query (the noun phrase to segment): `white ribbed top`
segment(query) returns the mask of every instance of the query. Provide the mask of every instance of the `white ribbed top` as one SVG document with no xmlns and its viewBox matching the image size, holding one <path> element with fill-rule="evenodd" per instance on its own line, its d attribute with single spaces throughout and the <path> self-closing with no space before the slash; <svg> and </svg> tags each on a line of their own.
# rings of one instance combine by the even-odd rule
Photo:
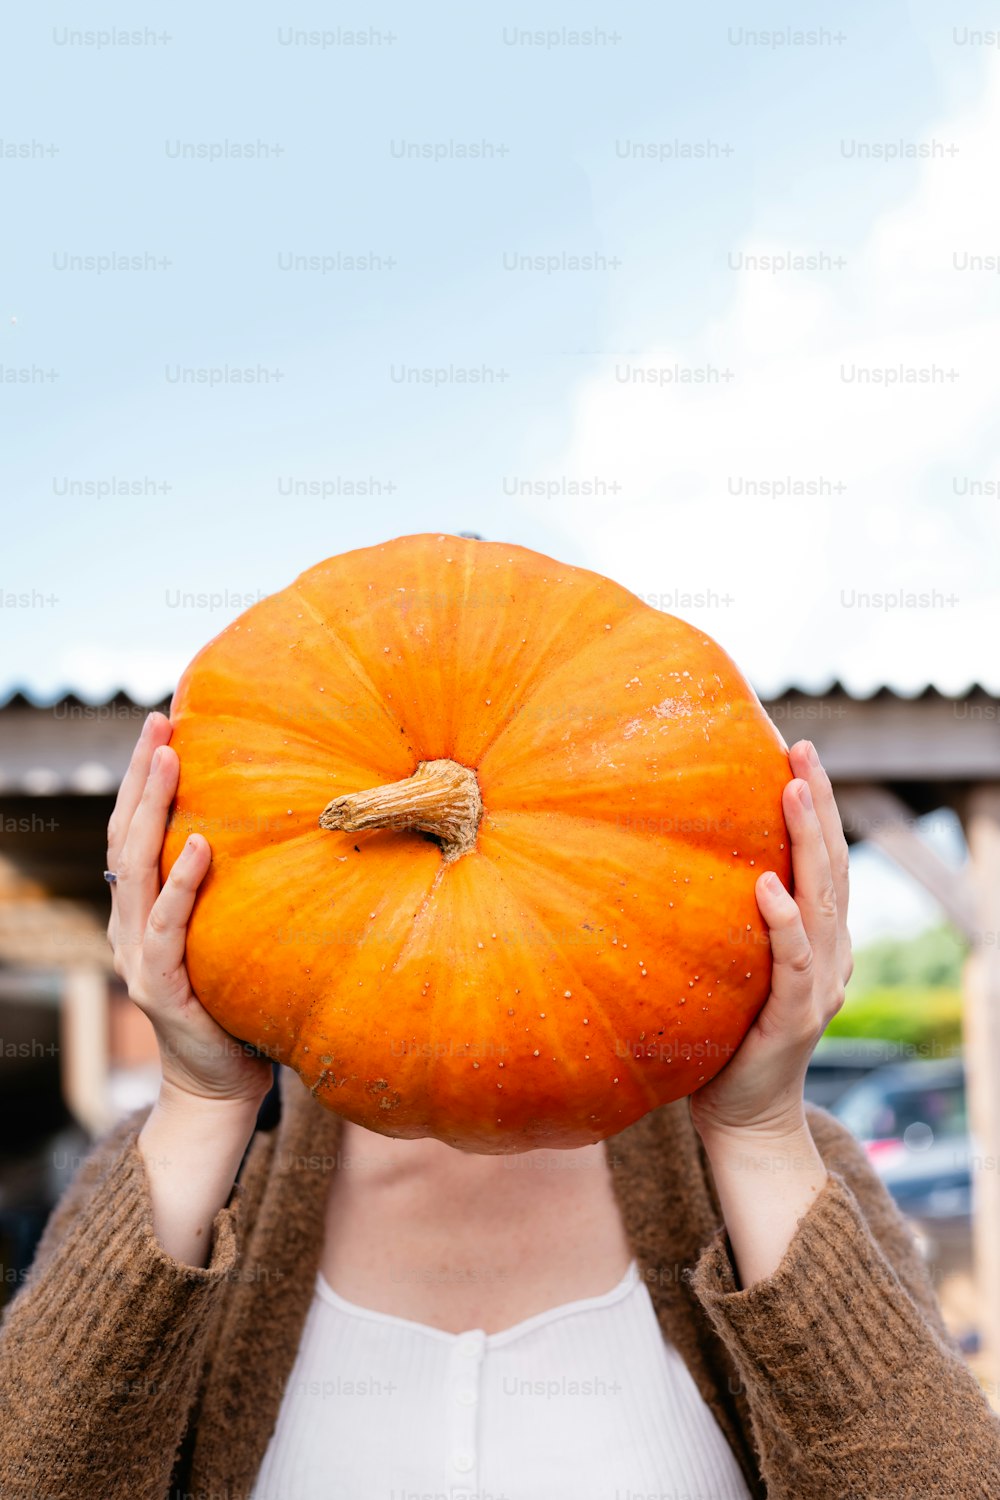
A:
<svg viewBox="0 0 1000 1500">
<path fill-rule="evenodd" d="M 619 1284 L 607 1293 L 550 1309 L 493 1335 L 478 1329 L 456 1334 L 357 1306 L 340 1297 L 319 1274 L 296 1360 L 251 1500 L 488 1500 L 722 1500 L 747 1500 L 748 1491 L 734 1456 L 678 1352 L 660 1333 L 649 1292 L 634 1260 Z"/>
</svg>

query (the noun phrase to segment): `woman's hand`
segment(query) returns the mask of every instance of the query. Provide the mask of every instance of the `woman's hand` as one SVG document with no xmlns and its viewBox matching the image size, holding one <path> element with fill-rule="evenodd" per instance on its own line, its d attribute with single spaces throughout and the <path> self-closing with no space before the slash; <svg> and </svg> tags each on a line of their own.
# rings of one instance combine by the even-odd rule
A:
<svg viewBox="0 0 1000 1500">
<path fill-rule="evenodd" d="M 771 995 L 731 1059 L 717 1075 L 690 1097 L 692 1118 L 701 1136 L 737 1133 L 781 1139 L 805 1126 L 803 1091 L 806 1069 L 817 1040 L 842 1004 L 853 964 L 847 924 L 848 886 L 848 850 L 829 779 L 810 741 L 799 741 L 789 752 L 795 778 L 784 788 L 782 804 L 790 835 L 795 896 L 790 895 L 773 872 L 762 874 L 756 884 L 757 904 L 768 926 L 773 960 Z"/>
<path fill-rule="evenodd" d="M 795 779 L 784 788 L 782 803 L 791 839 L 794 899 L 772 873 L 763 873 L 756 883 L 757 902 L 768 927 L 773 960 L 772 993 L 728 1064 L 690 1098 L 691 1118 L 701 1138 L 715 1185 L 739 1284 L 746 1288 L 771 1275 L 779 1266 L 802 1218 L 827 1182 L 827 1170 L 807 1125 L 803 1091 L 807 1065 L 818 1038 L 842 1004 L 853 964 L 847 926 L 848 868 L 847 847 L 828 777 L 810 742 L 800 741 L 789 752 Z"/>
<path fill-rule="evenodd" d="M 190 985 L 184 958 L 187 926 L 199 886 L 211 864 L 211 848 L 201 835 L 190 836 L 160 889 L 159 863 L 169 810 L 179 779 L 179 756 L 167 745 L 173 729 L 164 714 L 152 713 L 146 721 L 135 748 L 108 827 L 108 868 L 118 872 L 117 883 L 111 886 L 112 908 L 108 929 L 116 973 L 125 981 L 130 996 L 151 1020 L 160 1048 L 163 1077 L 162 1099 L 171 1102 L 189 1099 L 233 1102 L 256 1109 L 271 1084 L 271 1065 L 223 1030 L 200 1004 Z"/>
</svg>

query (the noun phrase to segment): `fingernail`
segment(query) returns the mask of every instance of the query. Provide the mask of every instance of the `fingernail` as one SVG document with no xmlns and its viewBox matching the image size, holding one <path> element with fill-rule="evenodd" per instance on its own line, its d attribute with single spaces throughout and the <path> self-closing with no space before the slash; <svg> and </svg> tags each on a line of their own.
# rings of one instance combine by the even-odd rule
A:
<svg viewBox="0 0 1000 1500">
<path fill-rule="evenodd" d="M 152 756 L 150 768 L 151 773 L 156 770 L 159 763 L 162 757 L 162 747 L 158 747 Z"/>
<path fill-rule="evenodd" d="M 802 782 L 799 789 L 799 799 L 802 806 L 808 810 L 813 808 L 813 801 L 808 783 Z"/>
<path fill-rule="evenodd" d="M 820 762 L 815 746 L 811 741 L 806 741 L 807 749 L 806 753 L 809 764 L 813 766 L 819 766 Z"/>
<path fill-rule="evenodd" d="M 761 878 L 761 884 L 768 893 L 773 894 L 777 892 L 780 884 L 776 875 L 772 872 L 766 872 Z"/>
<path fill-rule="evenodd" d="M 149 731 L 153 718 L 153 712 L 150 712 L 147 716 L 144 722 L 141 733 L 144 735 Z"/>
</svg>

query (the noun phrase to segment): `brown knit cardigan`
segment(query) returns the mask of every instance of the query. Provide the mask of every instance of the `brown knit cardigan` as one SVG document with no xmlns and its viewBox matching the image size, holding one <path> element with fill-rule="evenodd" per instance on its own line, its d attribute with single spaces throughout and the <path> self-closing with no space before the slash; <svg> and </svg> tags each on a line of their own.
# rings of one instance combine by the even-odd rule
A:
<svg viewBox="0 0 1000 1500">
<path fill-rule="evenodd" d="M 27 1280 L 10 1304 L 0 1331 L 0 1498 L 7 1500 L 237 1500 L 248 1495 L 265 1452 L 294 1361 L 320 1258 L 330 1172 L 336 1168 L 341 1121 L 316 1103 L 294 1073 L 280 1070 L 281 1122 L 254 1135 L 230 1201 L 215 1218 L 210 1265 L 192 1269 L 172 1259 L 153 1236 L 147 1180 L 135 1139 L 147 1111 L 137 1111 L 96 1145 L 50 1218 Z M 754 1496 L 775 1500 L 999 1500 L 1000 1424 L 946 1332 L 925 1267 L 900 1215 L 848 1131 L 823 1110 L 808 1106 L 809 1126 L 831 1176 L 802 1219 L 778 1270 L 762 1283 L 738 1291 L 712 1179 L 685 1100 L 655 1110 L 606 1144 L 622 1220 L 665 1336 L 677 1347 L 734 1452 Z"/>
</svg>

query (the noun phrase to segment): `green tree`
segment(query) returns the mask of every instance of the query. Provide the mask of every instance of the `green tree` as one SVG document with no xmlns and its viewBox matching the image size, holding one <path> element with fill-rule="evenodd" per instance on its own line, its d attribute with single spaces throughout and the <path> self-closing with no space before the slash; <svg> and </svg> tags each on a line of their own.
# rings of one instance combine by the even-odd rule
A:
<svg viewBox="0 0 1000 1500">
<path fill-rule="evenodd" d="M 865 1037 L 914 1046 L 927 1055 L 942 1055 L 961 1048 L 962 1018 L 961 969 L 966 950 L 964 939 L 950 924 L 942 923 L 913 937 L 883 939 L 858 950 L 844 1006 L 826 1030 L 830 1037 Z"/>
<path fill-rule="evenodd" d="M 911 938 L 885 938 L 860 949 L 855 956 L 855 969 L 850 985 L 851 990 L 862 991 L 873 988 L 892 988 L 904 985 L 922 987 L 959 987 L 961 980 L 961 970 L 966 948 L 965 942 L 956 929 L 947 923 L 942 923 Z"/>
</svg>

